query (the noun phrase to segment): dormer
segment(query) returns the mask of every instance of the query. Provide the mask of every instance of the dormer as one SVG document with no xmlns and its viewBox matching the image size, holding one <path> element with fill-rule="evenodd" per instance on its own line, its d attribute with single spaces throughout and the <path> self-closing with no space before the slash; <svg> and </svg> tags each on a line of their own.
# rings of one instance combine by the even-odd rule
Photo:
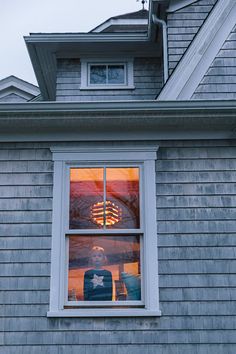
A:
<svg viewBox="0 0 236 354">
<path fill-rule="evenodd" d="M 151 13 L 155 6 L 155 13 L 163 13 L 162 4 L 157 4 L 154 0 L 151 4 L 151 11 L 144 10 L 112 17 L 87 33 L 34 33 L 25 38 L 28 49 L 35 72 L 44 100 L 69 101 L 122 100 L 154 100 L 163 86 L 162 41 L 161 31 L 151 28 Z"/>
<path fill-rule="evenodd" d="M 113 17 L 110 18 L 90 31 L 92 33 L 133 33 L 131 32 L 138 33 L 145 33 L 147 32 L 149 13 L 146 9 L 142 9 L 142 10 L 135 12 L 117 16 Z"/>
<path fill-rule="evenodd" d="M 230 0 L 149 0 L 149 11 L 144 10 L 112 17 L 87 33 L 35 33 L 25 38 L 28 49 L 42 95 L 43 100 L 70 102 L 93 101 L 122 101 L 153 100 L 164 101 L 187 100 L 231 99 L 236 97 L 235 74 L 235 33 L 236 1 Z"/>
</svg>

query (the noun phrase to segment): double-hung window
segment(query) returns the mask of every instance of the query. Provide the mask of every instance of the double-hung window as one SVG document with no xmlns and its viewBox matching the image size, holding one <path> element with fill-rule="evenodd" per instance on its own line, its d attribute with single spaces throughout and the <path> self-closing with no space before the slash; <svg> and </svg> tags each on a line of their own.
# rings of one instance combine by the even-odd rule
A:
<svg viewBox="0 0 236 354">
<path fill-rule="evenodd" d="M 53 226 L 50 307 L 49 316 L 145 316 L 159 315 L 158 300 L 156 212 L 155 199 L 155 168 L 156 148 L 152 147 L 131 148 L 89 149 L 57 148 L 52 148 L 54 163 Z"/>
</svg>

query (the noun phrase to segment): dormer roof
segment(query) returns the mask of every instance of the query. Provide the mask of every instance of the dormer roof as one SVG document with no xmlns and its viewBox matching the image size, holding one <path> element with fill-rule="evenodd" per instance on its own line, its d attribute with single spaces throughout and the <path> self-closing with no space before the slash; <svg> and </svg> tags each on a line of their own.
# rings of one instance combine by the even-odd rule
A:
<svg viewBox="0 0 236 354">
<path fill-rule="evenodd" d="M 5 78 L 1 80 L 0 81 L 0 102 L 26 102 L 31 100 L 38 96 L 40 92 L 38 87 L 19 78 L 12 75 L 10 76 Z"/>
<path fill-rule="evenodd" d="M 103 32 L 107 33 L 122 32 L 143 32 L 147 31 L 148 23 L 149 12 L 148 11 L 144 9 L 136 12 L 128 13 L 109 18 L 109 19 L 105 21 L 90 31 L 92 33 L 99 33 Z"/>
</svg>

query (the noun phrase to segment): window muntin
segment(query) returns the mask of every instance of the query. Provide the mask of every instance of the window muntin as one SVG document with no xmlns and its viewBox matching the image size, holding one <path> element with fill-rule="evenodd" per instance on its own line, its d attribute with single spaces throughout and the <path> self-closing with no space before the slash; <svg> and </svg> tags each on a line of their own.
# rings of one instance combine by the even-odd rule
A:
<svg viewBox="0 0 236 354">
<path fill-rule="evenodd" d="M 68 305 L 75 305 L 77 301 L 81 306 L 86 305 L 87 301 L 91 301 L 93 305 L 103 301 L 110 303 L 114 306 L 117 302 L 121 302 L 125 305 L 129 305 L 130 302 L 136 302 L 141 300 L 141 237 L 138 235 L 108 235 L 97 236 L 91 235 L 74 235 L 68 237 L 69 250 L 68 276 L 68 291 L 67 295 Z M 105 250 L 105 263 L 102 269 L 96 270 L 94 267 L 94 262 L 92 250 L 97 247 Z"/>
<path fill-rule="evenodd" d="M 89 78 L 89 85 L 125 85 L 126 83 L 126 64 L 89 64 L 89 68 L 88 72 Z"/>
<path fill-rule="evenodd" d="M 78 167 L 74 168 L 70 168 L 70 206 L 69 229 L 137 229 L 140 227 L 139 186 L 139 176 L 140 172 L 138 167 L 115 167 L 89 168 Z"/>
</svg>

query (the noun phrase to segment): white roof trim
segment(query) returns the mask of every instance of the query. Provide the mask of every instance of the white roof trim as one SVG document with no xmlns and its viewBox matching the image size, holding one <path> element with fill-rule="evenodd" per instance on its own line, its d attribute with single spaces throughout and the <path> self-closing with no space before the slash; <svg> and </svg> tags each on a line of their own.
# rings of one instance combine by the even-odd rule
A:
<svg viewBox="0 0 236 354">
<path fill-rule="evenodd" d="M 148 19 L 111 19 L 93 29 L 91 32 L 95 33 L 99 33 L 103 31 L 105 29 L 113 25 L 147 25 L 148 23 Z"/>
<path fill-rule="evenodd" d="M 38 87 L 25 81 L 18 78 L 14 76 L 10 76 L 1 80 L 0 81 L 0 91 L 6 90 L 8 89 L 13 92 L 14 88 L 20 91 L 21 91 L 27 95 L 37 96 L 39 93 L 40 92 Z"/>
<path fill-rule="evenodd" d="M 183 8 L 192 4 L 193 3 L 197 2 L 199 0 L 171 0 L 171 1 L 167 10 L 167 12 L 174 12 Z"/>
<path fill-rule="evenodd" d="M 235 25 L 236 19 L 236 0 L 219 0 L 213 9 L 210 15 L 205 22 L 197 35 L 166 84 L 158 97 L 158 100 L 189 100 L 192 96 L 203 78 L 214 59 Z"/>
<path fill-rule="evenodd" d="M 13 87 L 9 87 L 11 88 L 7 88 L 6 90 L 0 91 L 0 98 L 3 98 L 13 94 L 26 100 L 32 99 L 32 98 L 36 96 L 31 94 L 30 94 Z"/>
</svg>

